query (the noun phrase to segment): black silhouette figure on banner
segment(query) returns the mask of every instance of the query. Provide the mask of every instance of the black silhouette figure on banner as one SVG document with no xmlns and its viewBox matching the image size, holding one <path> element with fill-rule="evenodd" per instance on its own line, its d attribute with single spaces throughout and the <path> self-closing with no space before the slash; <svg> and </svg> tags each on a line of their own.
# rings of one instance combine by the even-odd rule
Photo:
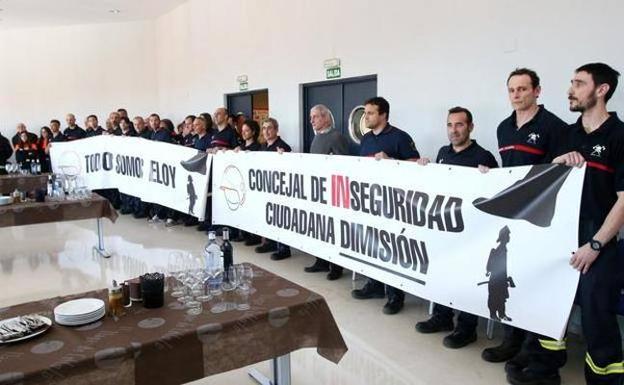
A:
<svg viewBox="0 0 624 385">
<path fill-rule="evenodd" d="M 492 215 L 510 219 L 522 219 L 541 227 L 549 227 L 555 212 L 557 194 L 571 171 L 571 167 L 556 164 L 534 165 L 523 178 L 489 199 L 479 198 L 472 202 L 475 208 Z"/>
<path fill-rule="evenodd" d="M 486 277 L 490 277 L 488 281 L 484 281 L 477 284 L 478 286 L 488 283 L 488 307 L 490 311 L 490 318 L 496 320 L 513 321 L 507 315 L 505 309 L 506 300 L 509 298 L 509 287 L 514 288 L 515 284 L 512 278 L 507 275 L 507 245 L 510 240 L 510 229 L 506 226 L 500 230 L 497 241 L 499 244 L 496 248 L 491 250 L 487 263 L 486 270 Z"/>
<path fill-rule="evenodd" d="M 189 207 L 188 214 L 193 216 L 194 212 L 193 211 L 197 198 L 193 182 L 193 179 L 191 175 L 188 175 L 187 192 L 188 193 Z"/>
</svg>

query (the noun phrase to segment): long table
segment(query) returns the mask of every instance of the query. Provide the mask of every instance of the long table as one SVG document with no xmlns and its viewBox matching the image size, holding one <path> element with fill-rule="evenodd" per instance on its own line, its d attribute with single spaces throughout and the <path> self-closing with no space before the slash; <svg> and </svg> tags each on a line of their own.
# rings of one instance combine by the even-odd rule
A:
<svg viewBox="0 0 624 385">
<path fill-rule="evenodd" d="M 0 194 L 8 194 L 17 189 L 21 191 L 30 191 L 47 187 L 48 174 L 34 175 L 24 175 L 18 174 L 16 175 L 0 175 Z"/>
<path fill-rule="evenodd" d="M 348 349 L 324 298 L 315 293 L 261 268 L 252 265 L 254 272 L 253 289 L 249 299 L 250 309 L 245 311 L 232 310 L 215 314 L 208 309 L 221 299 L 206 303 L 203 312 L 197 316 L 187 315 L 185 310 L 169 293 L 165 293 L 165 307 L 147 310 L 138 303 L 127 309 L 127 314 L 116 319 L 108 316 L 97 322 L 81 327 L 66 327 L 54 324 L 46 333 L 29 340 L 0 348 L 0 385 L 17 383 L 25 385 L 54 384 L 115 384 L 158 385 L 178 384 L 272 359 L 274 376 L 270 383 L 278 385 L 290 385 L 289 353 L 299 349 L 315 347 L 319 355 L 337 364 Z M 0 310 L 0 319 L 34 312 L 52 317 L 52 310 L 56 305 L 73 298 L 95 297 L 105 299 L 108 291 L 102 290 L 74 296 L 60 297 L 23 304 Z"/>
<path fill-rule="evenodd" d="M 18 203 L 4 206 L 0 206 L 0 228 L 4 227 L 28 225 L 54 222 L 80 220 L 87 219 L 96 219 L 98 242 L 93 251 L 104 257 L 110 257 L 104 246 L 103 227 L 101 220 L 103 218 L 107 218 L 113 222 L 117 220 L 118 214 L 109 201 L 97 194 L 93 193 L 90 198 L 86 199 L 72 200 L 48 200 L 45 202 L 34 202 Z"/>
</svg>

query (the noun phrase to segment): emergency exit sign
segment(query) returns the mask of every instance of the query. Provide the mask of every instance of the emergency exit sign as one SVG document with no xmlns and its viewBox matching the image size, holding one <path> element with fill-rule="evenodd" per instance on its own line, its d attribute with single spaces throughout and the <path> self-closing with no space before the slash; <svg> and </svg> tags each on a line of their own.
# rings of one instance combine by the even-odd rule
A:
<svg viewBox="0 0 624 385">
<path fill-rule="evenodd" d="M 327 68 L 326 71 L 326 79 L 333 79 L 340 78 L 341 76 L 341 67 L 335 67 L 331 68 Z"/>
</svg>

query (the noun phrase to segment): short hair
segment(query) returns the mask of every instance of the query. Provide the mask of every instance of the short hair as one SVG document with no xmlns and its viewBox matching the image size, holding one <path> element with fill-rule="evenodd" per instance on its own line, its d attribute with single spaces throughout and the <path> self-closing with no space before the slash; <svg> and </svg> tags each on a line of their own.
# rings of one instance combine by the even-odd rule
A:
<svg viewBox="0 0 624 385">
<path fill-rule="evenodd" d="M 155 117 L 159 119 L 157 120 L 161 120 L 159 115 L 157 113 L 153 113 L 149 115 L 149 118 Z"/>
<path fill-rule="evenodd" d="M 386 119 L 388 120 L 389 119 L 389 115 L 390 107 L 388 102 L 385 98 L 381 97 L 374 97 L 367 100 L 366 99 L 365 105 L 373 105 L 378 107 L 378 111 L 380 115 L 381 114 L 385 113 L 386 115 Z"/>
<path fill-rule="evenodd" d="M 116 111 L 120 113 L 123 112 L 127 114 L 127 110 L 124 108 L 120 108 Z"/>
<path fill-rule="evenodd" d="M 460 106 L 456 106 L 448 110 L 448 114 L 460 113 L 464 113 L 466 116 L 468 125 L 471 125 L 473 122 L 473 117 L 471 112 L 466 108 Z"/>
<path fill-rule="evenodd" d="M 330 121 L 330 127 L 333 128 L 335 127 L 335 121 L 333 115 L 331 111 L 326 105 L 322 104 L 318 104 L 313 106 L 310 110 L 310 111 L 314 110 L 318 110 L 321 114 L 323 116 L 329 117 Z"/>
<path fill-rule="evenodd" d="M 200 113 L 199 116 L 200 117 L 204 119 L 206 123 L 206 127 L 209 131 L 210 130 L 213 128 L 213 121 L 212 117 L 210 113 L 204 112 L 205 113 Z"/>
<path fill-rule="evenodd" d="M 540 79 L 536 72 L 533 70 L 526 68 L 516 68 L 515 70 L 510 73 L 507 79 L 507 84 L 508 84 L 511 77 L 516 76 L 526 75 L 530 77 L 532 86 L 534 89 L 540 86 Z"/>
<path fill-rule="evenodd" d="M 196 116 L 191 114 L 191 115 L 186 116 L 184 120 L 186 121 L 188 119 L 195 120 L 196 118 Z"/>
<path fill-rule="evenodd" d="M 120 119 L 120 123 L 122 121 L 129 125 L 130 125 L 130 119 L 127 117 L 121 117 Z"/>
<path fill-rule="evenodd" d="M 50 124 L 55 123 L 59 125 L 60 125 L 60 121 L 56 119 L 52 119 L 50 122 Z"/>
<path fill-rule="evenodd" d="M 254 141 L 257 141 L 259 136 L 260 131 L 260 127 L 257 121 L 256 121 L 252 119 L 246 119 L 243 124 L 243 125 L 247 125 L 252 131 L 253 133 L 253 137 Z"/>
<path fill-rule="evenodd" d="M 93 118 L 97 121 L 98 119 L 96 115 L 92 114 L 88 116 L 87 119 L 87 120 L 91 118 Z"/>
<path fill-rule="evenodd" d="M 228 119 L 233 119 L 231 120 L 236 121 L 237 117 L 236 115 L 232 114 L 228 114 Z"/>
<path fill-rule="evenodd" d="M 269 117 L 265 119 L 264 119 L 262 123 L 264 125 L 265 123 L 269 123 L 270 124 L 277 130 L 279 130 L 279 125 L 278 121 L 275 118 Z"/>
<path fill-rule="evenodd" d="M 136 116 L 132 119 L 134 120 L 138 120 L 136 119 L 143 121 L 144 123 L 144 118 L 141 116 Z"/>
<path fill-rule="evenodd" d="M 617 87 L 620 73 L 605 63 L 596 62 L 598 63 L 590 63 L 583 65 L 576 69 L 575 73 L 582 72 L 586 72 L 590 74 L 596 86 L 606 84 L 610 87 L 605 97 L 605 102 L 607 102 L 613 95 Z"/>
</svg>

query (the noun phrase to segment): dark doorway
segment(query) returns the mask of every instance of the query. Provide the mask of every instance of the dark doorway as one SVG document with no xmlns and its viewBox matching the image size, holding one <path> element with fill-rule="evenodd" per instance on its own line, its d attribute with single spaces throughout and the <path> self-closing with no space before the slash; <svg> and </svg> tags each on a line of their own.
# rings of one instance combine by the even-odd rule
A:
<svg viewBox="0 0 624 385">
<path fill-rule="evenodd" d="M 268 89 L 260 89 L 262 90 L 257 90 L 228 94 L 226 96 L 226 106 L 230 114 L 236 115 L 242 113 L 248 118 L 252 118 L 260 123 L 269 116 L 269 104 Z"/>
<path fill-rule="evenodd" d="M 302 106 L 303 132 L 303 144 L 304 152 L 308 152 L 314 135 L 312 127 L 309 121 L 309 111 L 315 104 L 324 104 L 331 110 L 334 118 L 335 128 L 350 139 L 351 151 L 354 155 L 359 153 L 359 124 L 361 113 L 358 107 L 363 105 L 366 100 L 377 95 L 377 75 L 358 77 L 312 83 L 302 84 L 302 90 L 303 102 Z M 350 128 L 350 119 L 353 115 L 354 119 Z"/>
</svg>

